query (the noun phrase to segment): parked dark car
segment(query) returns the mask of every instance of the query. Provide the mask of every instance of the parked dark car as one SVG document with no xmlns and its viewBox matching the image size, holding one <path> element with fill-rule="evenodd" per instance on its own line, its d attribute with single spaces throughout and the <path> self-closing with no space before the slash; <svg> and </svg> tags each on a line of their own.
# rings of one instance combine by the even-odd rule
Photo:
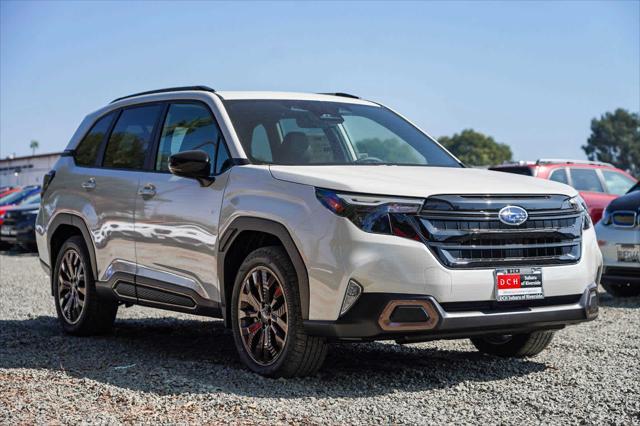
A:
<svg viewBox="0 0 640 426">
<path fill-rule="evenodd" d="M 24 200 L 21 204 L 10 207 L 5 211 L 2 225 L 0 228 L 0 241 L 4 245 L 8 245 L 28 250 L 36 250 L 35 231 L 35 221 L 40 203 L 40 193 L 37 193 Z"/>
</svg>

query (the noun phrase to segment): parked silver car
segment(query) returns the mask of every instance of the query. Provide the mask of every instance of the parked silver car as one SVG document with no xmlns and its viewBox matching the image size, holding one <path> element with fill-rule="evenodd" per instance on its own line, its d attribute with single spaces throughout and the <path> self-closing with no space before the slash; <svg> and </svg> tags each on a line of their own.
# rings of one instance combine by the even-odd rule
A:
<svg viewBox="0 0 640 426">
<path fill-rule="evenodd" d="M 608 292 L 615 296 L 635 296 L 640 295 L 640 183 L 638 183 L 624 196 L 612 201 L 605 210 L 603 217 L 596 226 L 598 241 L 603 255 L 604 267 L 601 283 Z"/>
</svg>

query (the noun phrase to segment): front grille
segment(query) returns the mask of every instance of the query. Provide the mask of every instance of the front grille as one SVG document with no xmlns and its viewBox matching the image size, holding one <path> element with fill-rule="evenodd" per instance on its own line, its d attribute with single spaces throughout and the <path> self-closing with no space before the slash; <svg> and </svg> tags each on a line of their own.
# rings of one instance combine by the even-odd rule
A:
<svg viewBox="0 0 640 426">
<path fill-rule="evenodd" d="M 23 213 L 19 211 L 7 211 L 5 214 L 4 218 L 3 223 L 8 226 L 10 225 L 12 226 L 17 223 L 23 220 Z"/>
<path fill-rule="evenodd" d="M 569 197 L 557 195 L 541 196 L 482 196 L 440 195 L 428 199 L 419 217 L 423 239 L 429 248 L 444 265 L 453 268 L 477 268 L 497 266 L 514 266 L 547 265 L 573 263 L 579 260 L 581 253 L 581 238 L 583 222 L 582 213 L 573 205 L 568 202 Z M 508 205 L 521 207 L 528 211 L 528 219 L 522 224 L 515 226 L 502 223 L 498 217 L 499 210 Z"/>
<path fill-rule="evenodd" d="M 638 278 L 640 275 L 640 268 L 636 267 L 606 267 L 603 275 L 611 277 L 612 276 L 628 278 Z"/>
</svg>

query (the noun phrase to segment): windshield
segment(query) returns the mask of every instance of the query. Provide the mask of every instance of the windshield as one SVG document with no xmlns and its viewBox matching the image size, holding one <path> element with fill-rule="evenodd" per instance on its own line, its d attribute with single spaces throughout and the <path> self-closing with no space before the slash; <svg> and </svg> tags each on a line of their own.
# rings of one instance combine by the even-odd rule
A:
<svg viewBox="0 0 640 426">
<path fill-rule="evenodd" d="M 22 191 L 18 191 L 10 194 L 4 197 L 0 198 L 0 205 L 7 205 L 14 204 L 26 197 L 31 190 L 24 190 Z"/>
<path fill-rule="evenodd" d="M 255 163 L 295 165 L 341 165 L 374 164 L 463 167 L 434 141 L 396 114 L 383 107 L 319 101 L 279 100 L 233 100 L 224 102 L 238 136 L 248 157 Z"/>
<path fill-rule="evenodd" d="M 39 193 L 32 195 L 27 198 L 20 203 L 21 204 L 27 205 L 30 204 L 39 204 L 41 200 L 41 194 Z"/>
</svg>

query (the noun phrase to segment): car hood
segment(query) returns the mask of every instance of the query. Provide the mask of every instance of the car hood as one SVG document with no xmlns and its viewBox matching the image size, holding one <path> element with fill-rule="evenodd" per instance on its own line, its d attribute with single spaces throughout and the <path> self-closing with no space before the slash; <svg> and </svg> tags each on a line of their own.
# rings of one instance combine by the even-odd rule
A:
<svg viewBox="0 0 640 426">
<path fill-rule="evenodd" d="M 271 165 L 270 170 L 273 177 L 280 180 L 348 192 L 415 197 L 424 197 L 437 194 L 562 194 L 570 196 L 577 195 L 577 191 L 570 186 L 542 179 L 507 173 L 470 168 L 401 166 L 380 165 L 376 166 L 363 165 L 353 166 L 293 166 Z"/>
<path fill-rule="evenodd" d="M 635 191 L 620 197 L 612 201 L 606 209 L 611 212 L 616 211 L 627 210 L 632 211 L 636 211 L 640 210 L 640 191 Z"/>
</svg>

